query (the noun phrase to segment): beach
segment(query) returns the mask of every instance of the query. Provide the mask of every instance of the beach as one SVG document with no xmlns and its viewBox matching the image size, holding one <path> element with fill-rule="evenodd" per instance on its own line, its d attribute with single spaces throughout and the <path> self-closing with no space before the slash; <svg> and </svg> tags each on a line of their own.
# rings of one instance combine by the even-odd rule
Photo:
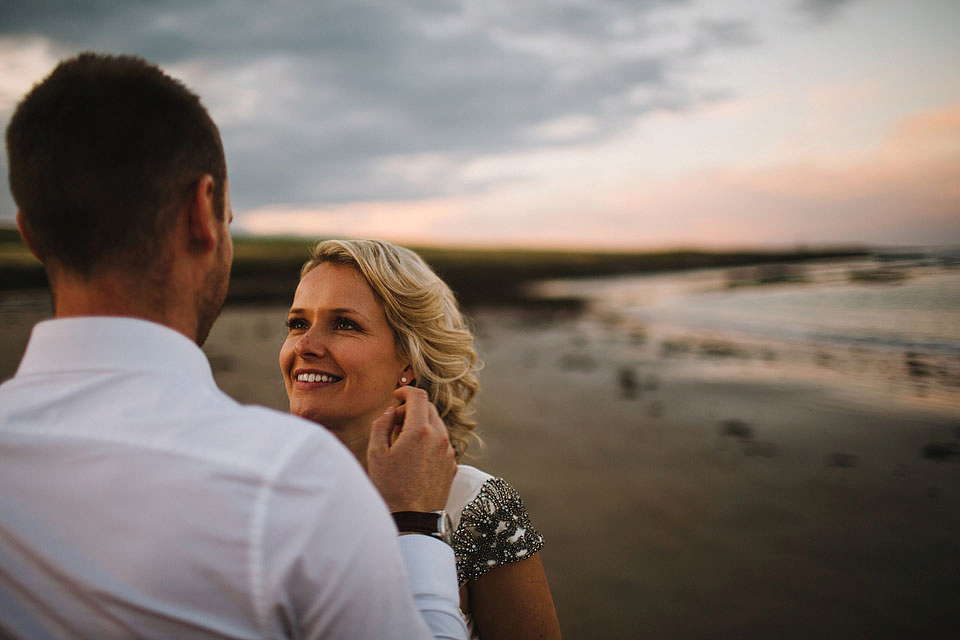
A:
<svg viewBox="0 0 960 640">
<path fill-rule="evenodd" d="M 480 416 L 488 444 L 486 468 L 515 482 L 548 540 L 543 553 L 567 638 L 630 638 L 907 637 L 951 628 L 960 582 L 956 574 L 960 525 L 960 463 L 923 457 L 923 449 L 932 442 L 960 442 L 956 407 L 931 408 L 911 401 L 875 404 L 859 397 L 856 384 L 843 385 L 843 375 L 762 377 L 743 368 L 779 369 L 776 361 L 745 362 L 701 353 L 646 359 L 650 346 L 586 319 L 530 330 L 528 318 L 480 317 L 487 336 Z M 635 388 L 620 383 L 624 366 L 637 369 Z M 810 353 L 810 369 L 819 367 Z"/>
<path fill-rule="evenodd" d="M 485 447 L 467 461 L 515 485 L 547 543 L 541 552 L 566 638 L 893 638 L 941 635 L 956 628 L 956 604 L 960 589 L 960 452 L 960 393 L 955 381 L 960 360 L 950 352 L 792 342 L 768 337 L 752 338 L 700 328 L 644 324 L 634 315 L 600 303 L 579 312 L 554 308 L 478 306 L 470 311 L 484 365 L 476 413 Z M 285 409 L 285 394 L 275 359 L 285 331 L 283 306 L 236 305 L 225 308 L 205 347 L 219 385 L 238 400 Z M 49 313 L 42 296 L 10 295 L 0 301 L 3 331 L 0 379 L 12 375 L 32 323 Z M 916 375 L 921 363 L 930 375 Z"/>
</svg>

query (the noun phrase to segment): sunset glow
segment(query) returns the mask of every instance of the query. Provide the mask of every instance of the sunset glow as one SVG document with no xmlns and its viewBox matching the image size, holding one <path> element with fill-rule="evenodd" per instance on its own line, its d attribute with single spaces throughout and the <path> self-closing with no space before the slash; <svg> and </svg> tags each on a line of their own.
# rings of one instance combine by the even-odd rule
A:
<svg viewBox="0 0 960 640">
<path fill-rule="evenodd" d="M 960 29 L 960 4 L 946 0 L 906 3 L 878 0 L 607 3 L 572 0 L 540 13 L 523 4 L 456 2 L 435 11 L 365 1 L 348 8 L 318 8 L 278 13 L 269 25 L 244 19 L 248 12 L 263 12 L 262 4 L 220 3 L 189 9 L 162 2 L 138 9 L 61 10 L 35 15 L 15 1 L 0 16 L 0 116 L 5 123 L 19 98 L 63 57 L 84 49 L 136 53 L 156 62 L 198 91 L 222 129 L 230 170 L 238 233 L 372 236 L 419 244 L 625 248 L 833 245 L 946 245 L 960 243 L 960 65 L 955 54 L 955 35 Z M 231 39 L 206 39 L 197 25 L 220 23 Z M 0 200 L 0 221 L 12 221 L 16 209 L 6 192 Z M 120 37 L 101 23 L 125 20 L 133 27 Z M 327 31 L 311 35 L 302 22 L 328 24 Z M 337 24 L 353 29 L 350 42 L 338 36 Z"/>
</svg>

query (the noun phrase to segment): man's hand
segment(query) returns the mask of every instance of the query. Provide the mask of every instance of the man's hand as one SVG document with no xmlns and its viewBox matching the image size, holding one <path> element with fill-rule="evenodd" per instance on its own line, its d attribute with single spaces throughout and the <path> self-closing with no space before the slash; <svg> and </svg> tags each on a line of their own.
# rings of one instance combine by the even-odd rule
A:
<svg viewBox="0 0 960 640">
<path fill-rule="evenodd" d="M 445 426 L 424 390 L 408 386 L 397 388 L 393 395 L 403 404 L 395 409 L 391 408 L 373 423 L 367 451 L 367 465 L 370 478 L 391 511 L 428 511 L 444 509 L 456 468 L 455 455 Z"/>
</svg>

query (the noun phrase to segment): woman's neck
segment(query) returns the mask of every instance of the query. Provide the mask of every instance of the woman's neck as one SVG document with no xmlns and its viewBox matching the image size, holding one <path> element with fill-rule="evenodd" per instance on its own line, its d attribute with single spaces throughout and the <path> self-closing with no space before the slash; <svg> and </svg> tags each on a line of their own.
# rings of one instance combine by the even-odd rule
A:
<svg viewBox="0 0 960 640">
<path fill-rule="evenodd" d="M 365 472 L 367 471 L 367 461 L 366 456 L 369 439 L 369 428 L 363 432 L 346 434 L 339 432 L 334 432 L 341 441 L 351 452 L 362 466 Z"/>
<path fill-rule="evenodd" d="M 372 425 L 380 412 L 371 415 L 364 415 L 338 422 L 334 416 L 326 416 L 297 414 L 303 417 L 323 425 L 329 431 L 344 445 L 348 448 L 361 465 L 367 472 L 367 451 Z"/>
<path fill-rule="evenodd" d="M 339 440 L 354 456 L 366 472 L 367 464 L 366 455 L 371 425 L 358 424 L 332 424 L 315 416 L 311 416 L 307 418 L 321 424 Z"/>
</svg>

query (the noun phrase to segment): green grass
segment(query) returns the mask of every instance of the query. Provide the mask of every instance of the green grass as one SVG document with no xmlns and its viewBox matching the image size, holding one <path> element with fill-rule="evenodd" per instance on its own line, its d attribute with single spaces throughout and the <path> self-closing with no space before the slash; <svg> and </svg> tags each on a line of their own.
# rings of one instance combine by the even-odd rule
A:
<svg viewBox="0 0 960 640">
<path fill-rule="evenodd" d="M 470 249 L 411 246 L 444 278 L 464 303 L 501 302 L 523 298 L 523 284 L 537 279 L 591 277 L 715 267 L 730 267 L 866 255 L 868 251 L 858 248 L 786 251 L 724 251 L 678 250 L 635 252 L 613 251 L 572 251 L 520 249 Z M 235 254 L 229 300 L 236 302 L 261 302 L 288 301 L 296 285 L 300 268 L 316 238 L 288 237 L 259 237 L 238 235 L 234 238 Z M 0 290 L 44 287 L 46 281 L 41 267 L 29 253 L 15 230 L 0 228 Z"/>
</svg>

